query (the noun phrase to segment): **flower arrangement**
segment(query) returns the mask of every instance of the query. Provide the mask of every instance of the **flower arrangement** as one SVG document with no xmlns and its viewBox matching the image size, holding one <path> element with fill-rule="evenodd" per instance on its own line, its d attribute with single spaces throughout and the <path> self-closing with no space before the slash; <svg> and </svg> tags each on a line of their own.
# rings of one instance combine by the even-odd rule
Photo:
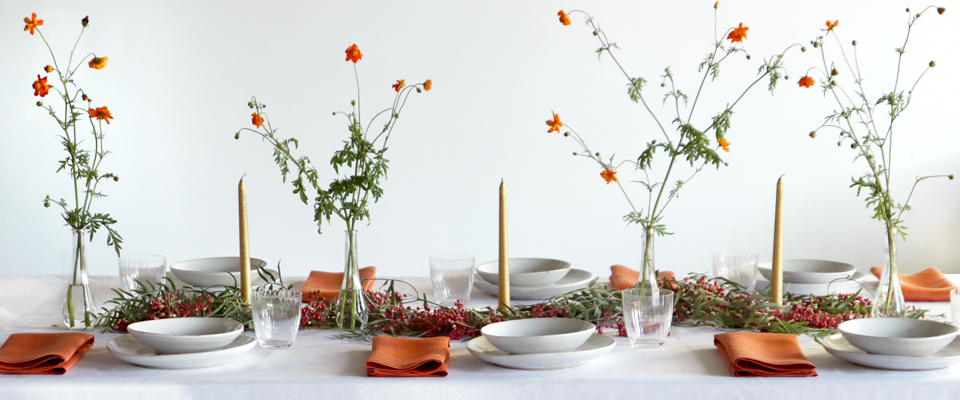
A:
<svg viewBox="0 0 960 400">
<path fill-rule="evenodd" d="M 563 124 L 557 113 L 553 113 L 553 118 L 547 121 L 548 133 L 564 131 L 563 136 L 573 138 L 582 150 L 572 153 L 576 156 L 589 158 L 600 166 L 602 179 L 608 184 L 615 182 L 628 201 L 630 212 L 623 217 L 627 223 L 638 224 L 644 229 L 644 239 L 641 278 L 636 286 L 656 289 L 654 274 L 653 243 L 654 235 L 670 235 L 663 222 L 665 209 L 678 195 L 680 189 L 689 183 L 704 167 L 711 166 L 718 168 L 726 165 L 718 151 L 730 152 L 731 143 L 727 138 L 734 109 L 749 91 L 763 79 L 768 79 L 767 88 L 772 92 L 784 73 L 783 58 L 790 47 L 764 61 L 759 68 L 758 77 L 747 85 L 746 89 L 700 127 L 697 121 L 698 102 L 705 93 L 708 79 L 711 83 L 719 77 L 721 65 L 733 55 L 746 52 L 740 45 L 747 37 L 748 27 L 741 23 L 718 36 L 715 22 L 713 47 L 698 66 L 702 76 L 694 92 L 687 92 L 677 87 L 672 70 L 668 67 L 664 69 L 660 86 L 665 88 L 664 103 L 671 103 L 669 116 L 657 116 L 647 99 L 647 79 L 631 75 L 620 62 L 612 50 L 620 48 L 607 37 L 594 18 L 585 12 L 577 10 L 567 13 L 562 10 L 557 14 L 562 25 L 571 25 L 570 15 L 578 13 L 583 14 L 592 34 L 601 43 L 596 51 L 599 57 L 607 54 L 627 80 L 627 94 L 632 101 L 642 106 L 656 124 L 662 136 L 649 141 L 638 157 L 619 161 L 612 156 L 607 159 L 601 158 L 601 153 L 591 150 L 581 135 L 569 125 Z M 646 208 L 638 208 L 616 174 L 625 167 L 642 172 L 642 179 L 633 182 L 642 185 L 647 195 Z M 655 156 L 659 150 L 668 160 L 664 168 L 662 161 L 655 163 Z M 671 119 L 675 129 L 670 129 L 661 121 Z M 650 177 L 657 169 L 662 177 L 658 180 Z M 688 171 L 681 172 L 682 164 L 689 164 Z M 681 179 L 674 178 L 682 173 Z"/>
<path fill-rule="evenodd" d="M 905 239 L 906 231 L 902 217 L 904 212 L 910 209 L 909 202 L 919 182 L 933 178 L 954 178 L 953 174 L 923 176 L 916 179 L 905 202 L 897 203 L 891 193 L 894 128 L 894 123 L 909 106 L 921 78 L 936 65 L 932 60 L 908 89 L 900 86 L 900 74 L 911 32 L 922 15 L 934 9 L 939 15 L 945 13 L 945 8 L 931 6 L 914 15 L 907 7 L 907 29 L 904 43 L 894 50 L 897 54 L 897 71 L 890 91 L 884 92 L 875 100 L 868 98 L 857 56 L 857 40 L 851 41 L 852 63 L 840 40 L 838 30 L 839 20 L 831 21 L 827 20 L 824 34 L 811 41 L 813 47 L 819 49 L 822 66 L 811 67 L 798 82 L 799 87 L 810 88 L 817 82 L 811 74 L 819 75 L 821 88 L 825 98 L 837 107 L 833 113 L 827 116 L 821 126 L 809 133 L 810 138 L 815 138 L 819 130 L 828 129 L 839 131 L 838 145 L 848 144 L 855 153 L 855 160 L 862 160 L 869 168 L 868 172 L 859 177 L 853 177 L 850 187 L 856 188 L 857 194 L 866 193 L 867 206 L 873 209 L 873 218 L 884 222 L 888 252 L 877 298 L 881 300 L 874 303 L 874 316 L 904 316 L 905 308 L 897 277 L 896 248 L 896 239 L 898 235 Z M 833 61 L 826 51 L 827 39 L 832 36 L 843 61 Z M 878 107 L 886 108 L 886 125 L 878 115 Z"/>
<path fill-rule="evenodd" d="M 30 17 L 26 17 L 24 31 L 39 35 L 50 52 L 53 65 L 46 65 L 42 70 L 48 74 L 56 73 L 56 86 L 47 82 L 50 75 L 41 77 L 39 73 L 32 85 L 35 97 L 45 98 L 53 89 L 62 101 L 62 109 L 37 100 L 37 106 L 46 110 L 56 121 L 62 133 L 60 139 L 66 153 L 65 157 L 59 161 L 57 172 L 66 171 L 73 179 L 73 196 L 69 199 L 46 196 L 43 205 L 49 207 L 54 204 L 62 208 L 64 221 L 74 232 L 73 272 L 68 285 L 64 316 L 68 327 L 73 328 L 82 315 L 84 327 L 89 327 L 91 322 L 89 312 L 93 305 L 87 284 L 84 237 L 89 232 L 89 241 L 100 228 L 107 230 L 107 244 L 113 246 L 119 257 L 123 237 L 112 227 L 117 221 L 108 214 L 92 211 L 93 201 L 106 196 L 99 187 L 101 181 L 118 181 L 119 177 L 113 173 L 101 171 L 103 159 L 109 154 L 104 145 L 104 123 L 109 124 L 114 117 L 107 105 L 97 107 L 86 91 L 77 85 L 75 76 L 85 62 L 90 69 L 101 70 L 107 66 L 108 57 L 90 53 L 74 61 L 78 44 L 89 24 L 89 17 L 84 17 L 81 21 L 82 28 L 66 63 L 61 65 L 39 27 L 45 24 L 34 12 Z M 90 122 L 88 139 L 83 139 L 77 123 Z M 82 301 L 81 310 L 77 310 L 76 301 Z M 92 149 L 81 146 L 92 145 Z M 73 293 L 76 289 L 83 293 Z"/>
<path fill-rule="evenodd" d="M 258 134 L 274 148 L 274 158 L 280 169 L 284 183 L 291 174 L 297 175 L 291 182 L 303 203 L 308 204 L 308 184 L 316 193 L 314 200 L 314 217 L 320 233 L 324 219 L 329 222 L 333 214 L 345 222 L 347 235 L 344 285 L 340 295 L 338 323 L 343 329 L 357 329 L 367 320 L 367 312 L 359 282 L 358 271 L 356 232 L 357 223 L 370 218 L 369 204 L 379 200 L 383 193 L 379 180 L 386 177 L 388 159 L 384 157 L 387 150 L 387 145 L 397 120 L 411 93 L 432 90 L 432 80 L 408 86 L 403 78 L 391 86 L 396 93 L 392 106 L 379 112 L 364 126 L 361 117 L 359 75 L 356 64 L 364 57 L 357 45 L 353 44 L 345 50 L 347 62 L 353 62 L 354 72 L 358 92 L 357 99 L 351 101 L 352 110 L 348 112 L 334 112 L 333 116 L 342 115 L 347 118 L 350 135 L 343 149 L 335 152 L 330 162 L 335 172 L 344 176 L 333 180 L 326 189 L 318 181 L 318 174 L 307 157 L 295 157 L 292 152 L 300 143 L 293 137 L 285 139 L 279 138 L 265 110 L 266 106 L 254 97 L 247 105 L 253 109 L 252 122 L 256 129 L 243 128 L 234 136 L 239 140 L 240 132 L 249 131 Z M 385 119 L 380 131 L 371 131 L 371 125 L 381 117 Z"/>
</svg>

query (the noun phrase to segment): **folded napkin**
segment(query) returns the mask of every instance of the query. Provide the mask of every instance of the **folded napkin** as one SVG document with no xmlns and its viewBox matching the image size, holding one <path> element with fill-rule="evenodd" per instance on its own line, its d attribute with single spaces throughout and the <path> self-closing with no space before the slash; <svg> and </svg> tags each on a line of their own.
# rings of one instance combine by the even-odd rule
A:
<svg viewBox="0 0 960 400">
<path fill-rule="evenodd" d="M 0 374 L 63 374 L 73 366 L 94 344 L 94 336 L 88 334 L 73 332 L 67 333 L 16 333 L 11 335 L 0 348 Z"/>
<path fill-rule="evenodd" d="M 752 332 L 730 332 L 715 335 L 714 343 L 724 358 L 732 374 L 736 377 L 812 377 L 817 376 L 816 367 L 806 359 L 799 346 L 796 335 Z"/>
<path fill-rule="evenodd" d="M 640 272 L 631 269 L 622 265 L 614 265 L 610 267 L 611 271 L 611 275 L 609 279 L 611 288 L 617 290 L 622 290 L 634 287 L 640 279 Z M 658 278 L 668 279 L 675 278 L 675 274 L 669 271 L 658 272 Z"/>
<path fill-rule="evenodd" d="M 417 338 L 405 338 L 386 336 L 375 336 L 373 339 L 372 352 L 365 364 L 368 377 L 447 377 L 450 352 L 449 347 L 449 337 Z"/>
<path fill-rule="evenodd" d="M 905 301 L 928 302 L 945 302 L 950 301 L 950 291 L 958 287 L 942 274 L 939 269 L 932 267 L 914 274 L 899 274 L 899 280 Z M 882 273 L 882 268 L 878 267 L 872 267 L 870 271 L 879 279 Z"/>
<path fill-rule="evenodd" d="M 333 300 L 337 297 L 340 291 L 343 279 L 344 273 L 341 272 L 337 273 L 318 271 L 312 271 L 301 289 L 303 302 L 308 302 L 323 299 Z M 359 275 L 363 289 L 368 291 L 373 288 L 376 271 L 376 267 L 370 266 L 359 269 Z"/>
</svg>

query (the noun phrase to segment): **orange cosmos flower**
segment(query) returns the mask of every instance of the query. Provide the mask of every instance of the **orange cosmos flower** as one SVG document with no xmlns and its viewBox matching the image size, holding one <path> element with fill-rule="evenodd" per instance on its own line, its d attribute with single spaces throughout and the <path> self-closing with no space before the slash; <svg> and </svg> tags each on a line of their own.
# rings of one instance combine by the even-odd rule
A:
<svg viewBox="0 0 960 400">
<path fill-rule="evenodd" d="M 47 77 L 41 78 L 38 73 L 38 79 L 32 85 L 35 91 L 34 96 L 44 97 L 49 93 L 49 89 L 53 86 L 48 84 L 47 83 Z"/>
<path fill-rule="evenodd" d="M 260 117 L 258 113 L 252 113 L 252 122 L 257 128 L 261 127 L 263 123 L 263 119 Z"/>
<path fill-rule="evenodd" d="M 729 148 L 730 144 L 725 138 L 721 137 L 717 139 L 718 144 L 720 145 L 725 152 L 729 152 Z"/>
<path fill-rule="evenodd" d="M 111 124 L 109 120 L 113 118 L 107 106 L 102 106 L 104 107 L 100 107 L 88 109 L 89 118 L 95 118 L 99 120 L 105 120 L 109 124 Z"/>
<path fill-rule="evenodd" d="M 430 91 L 432 87 L 432 80 L 429 79 L 424 82 L 424 89 L 428 91 Z"/>
<path fill-rule="evenodd" d="M 728 35 L 727 39 L 731 40 L 731 43 L 736 42 L 742 42 L 743 39 L 747 38 L 746 32 L 750 27 L 744 27 L 741 22 L 738 27 L 733 29 Z"/>
<path fill-rule="evenodd" d="M 562 10 L 560 10 L 557 15 L 559 16 L 559 20 L 562 24 L 566 26 L 571 24 L 571 21 L 567 14 Z"/>
<path fill-rule="evenodd" d="M 356 64 L 363 56 L 356 44 L 353 44 L 345 51 L 346 55 L 346 61 L 352 61 Z"/>
<path fill-rule="evenodd" d="M 100 58 L 98 57 L 94 57 L 88 64 L 90 68 L 97 69 L 101 69 L 105 67 L 108 60 L 108 57 L 104 57 Z"/>
<path fill-rule="evenodd" d="M 25 17 L 24 20 L 26 24 L 24 31 L 29 31 L 31 35 L 33 35 L 37 27 L 43 25 L 43 20 L 38 20 L 36 13 L 32 13 L 32 17 Z"/>
<path fill-rule="evenodd" d="M 618 178 L 616 176 L 617 171 L 613 171 L 609 169 L 606 169 L 600 173 L 601 176 L 606 182 L 608 184 L 614 181 L 619 182 Z"/>
<path fill-rule="evenodd" d="M 553 116 L 553 120 L 547 120 L 546 123 L 550 128 L 547 133 L 555 132 L 559 132 L 559 128 L 563 126 L 558 115 L 554 112 L 552 112 Z"/>
<path fill-rule="evenodd" d="M 827 29 L 826 30 L 828 33 L 839 24 L 839 20 L 835 20 L 835 21 L 831 23 L 828 19 L 826 22 Z"/>
<path fill-rule="evenodd" d="M 812 77 L 807 76 L 803 76 L 798 82 L 798 86 L 808 88 L 814 85 L 815 81 Z"/>
<path fill-rule="evenodd" d="M 392 85 L 392 86 L 395 90 L 395 91 L 399 92 L 401 88 L 403 88 L 405 85 L 405 80 L 397 80 L 397 83 Z"/>
<path fill-rule="evenodd" d="M 47 65 L 44 67 L 44 71 L 48 73 L 49 73 L 53 72 L 54 69 L 53 68 L 51 65 Z"/>
</svg>

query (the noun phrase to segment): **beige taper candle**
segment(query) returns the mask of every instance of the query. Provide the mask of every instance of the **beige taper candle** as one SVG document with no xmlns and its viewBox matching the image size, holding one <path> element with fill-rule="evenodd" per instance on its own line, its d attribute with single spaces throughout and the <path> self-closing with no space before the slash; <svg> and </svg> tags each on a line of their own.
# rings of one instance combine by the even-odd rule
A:
<svg viewBox="0 0 960 400">
<path fill-rule="evenodd" d="M 783 241 L 783 234 L 782 215 L 783 209 L 782 205 L 783 201 L 783 175 L 778 179 L 777 188 L 775 216 L 773 255 L 772 264 L 772 277 L 770 285 L 770 295 L 777 306 L 782 306 L 783 291 L 783 251 L 782 247 Z"/>
<path fill-rule="evenodd" d="M 499 279 L 498 308 L 502 311 L 509 309 L 510 305 L 509 261 L 507 223 L 507 210 L 506 189 L 503 181 L 501 179 L 499 205 L 499 272 L 498 270 Z"/>
<path fill-rule="evenodd" d="M 240 259 L 241 269 L 240 273 L 241 277 L 240 282 L 240 286 L 242 297 L 245 303 L 249 304 L 252 292 L 251 271 L 251 264 L 249 244 L 249 235 L 247 217 L 247 210 L 245 190 L 245 185 L 242 177 L 239 183 L 238 189 L 239 195 L 239 220 L 240 242 Z"/>
</svg>

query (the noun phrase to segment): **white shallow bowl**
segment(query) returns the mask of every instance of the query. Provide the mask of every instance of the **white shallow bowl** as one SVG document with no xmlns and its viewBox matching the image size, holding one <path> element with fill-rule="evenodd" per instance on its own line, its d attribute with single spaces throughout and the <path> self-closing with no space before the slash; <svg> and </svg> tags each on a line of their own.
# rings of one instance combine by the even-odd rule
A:
<svg viewBox="0 0 960 400">
<path fill-rule="evenodd" d="M 199 287 L 222 286 L 240 286 L 240 257 L 214 257 L 177 262 L 170 265 L 171 272 L 180 280 L 187 284 Z M 266 267 L 266 262 L 255 258 L 251 258 L 251 270 L 252 278 L 258 277 L 256 269 Z M 276 271 L 269 271 L 276 276 Z"/>
<path fill-rule="evenodd" d="M 828 283 L 836 279 L 848 278 L 856 273 L 856 267 L 851 264 L 839 262 L 823 260 L 803 259 L 792 259 L 783 261 L 783 283 Z M 772 263 L 759 263 L 758 268 L 759 273 L 769 280 L 772 280 Z"/>
<path fill-rule="evenodd" d="M 236 321 L 228 318 L 187 317 L 183 318 L 173 318 L 145 321 L 130 324 L 127 328 L 128 332 L 142 344 L 160 353 L 176 354 L 204 352 L 224 347 L 233 342 L 243 331 L 243 325 Z"/>
<path fill-rule="evenodd" d="M 804 295 L 809 294 L 820 296 L 831 294 L 852 294 L 859 291 L 866 297 L 870 297 L 869 289 L 874 289 L 878 286 L 876 281 L 866 281 L 868 274 L 859 271 L 847 279 L 841 279 L 826 283 L 796 283 L 784 282 L 783 288 L 783 292 Z M 768 293 L 769 289 L 770 281 L 762 277 L 758 277 L 756 289 L 762 293 Z"/>
<path fill-rule="evenodd" d="M 957 336 L 960 328 L 951 324 L 928 320 L 921 320 L 909 318 L 868 318 L 848 321 L 839 324 L 838 329 L 844 338 L 852 345 L 871 354 L 920 357 L 928 356 L 938 352 L 951 343 Z"/>
<path fill-rule="evenodd" d="M 587 321 L 565 318 L 531 318 L 493 323 L 482 328 L 481 333 L 490 343 L 498 349 L 510 354 L 556 353 L 570 351 L 584 344 L 591 336 L 596 329 L 595 325 Z"/>
<path fill-rule="evenodd" d="M 562 279 L 570 270 L 571 264 L 565 261 L 541 258 L 509 258 L 509 278 L 511 286 L 530 287 L 542 287 L 553 284 Z M 477 273 L 486 281 L 493 284 L 499 284 L 499 261 L 496 260 L 477 265 Z"/>
</svg>

